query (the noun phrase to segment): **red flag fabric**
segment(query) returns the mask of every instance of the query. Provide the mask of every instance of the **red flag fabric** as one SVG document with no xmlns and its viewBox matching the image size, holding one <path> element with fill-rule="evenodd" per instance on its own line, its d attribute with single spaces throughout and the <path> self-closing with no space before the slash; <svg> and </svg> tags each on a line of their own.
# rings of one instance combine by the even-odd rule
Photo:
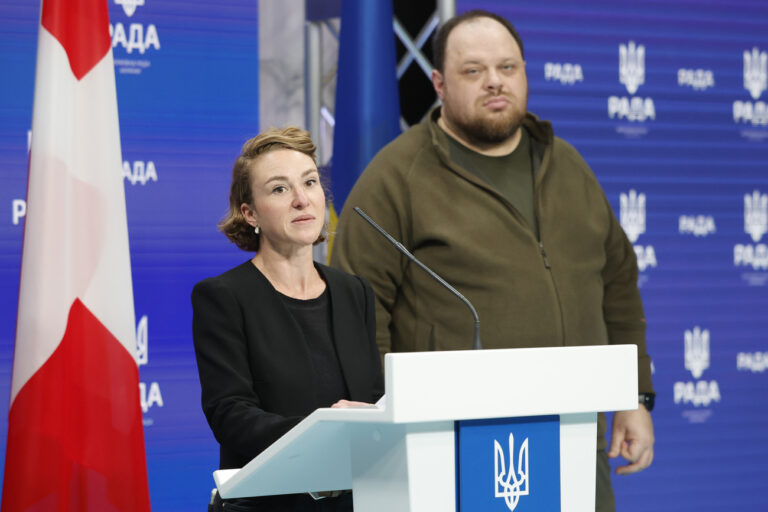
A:
<svg viewBox="0 0 768 512">
<path fill-rule="evenodd" d="M 43 0 L 38 48 L 27 203 L 5 469 L 2 496 L 2 512 L 41 511 L 146 511 L 150 509 L 136 361 L 135 326 L 113 59 L 111 51 L 106 0 Z"/>
</svg>

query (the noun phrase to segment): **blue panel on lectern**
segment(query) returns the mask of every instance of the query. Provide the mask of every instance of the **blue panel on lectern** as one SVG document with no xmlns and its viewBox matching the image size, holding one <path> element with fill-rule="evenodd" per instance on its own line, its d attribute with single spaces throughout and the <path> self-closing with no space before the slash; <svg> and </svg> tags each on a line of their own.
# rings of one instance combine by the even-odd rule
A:
<svg viewBox="0 0 768 512">
<path fill-rule="evenodd" d="M 560 510 L 560 431 L 559 416 L 540 416 L 525 418 L 509 418 L 461 421 L 456 422 L 456 470 L 457 512 L 486 511 L 513 511 L 520 512 Z"/>
</svg>

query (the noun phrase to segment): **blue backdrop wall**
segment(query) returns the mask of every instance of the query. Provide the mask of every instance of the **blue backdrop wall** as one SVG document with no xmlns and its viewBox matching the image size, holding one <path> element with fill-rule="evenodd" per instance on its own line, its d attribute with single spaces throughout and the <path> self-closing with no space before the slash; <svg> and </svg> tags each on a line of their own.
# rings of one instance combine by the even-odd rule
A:
<svg viewBox="0 0 768 512">
<path fill-rule="evenodd" d="M 768 41 L 768 4 L 761 1 L 551 1 L 540 3 L 483 0 L 459 1 L 458 12 L 479 6 L 504 14 L 514 22 L 525 41 L 531 111 L 553 122 L 556 133 L 576 146 L 593 168 L 637 249 L 648 324 L 648 346 L 655 366 L 657 447 L 655 464 L 645 473 L 615 480 L 619 511 L 768 510 L 768 495 L 762 489 L 768 478 L 768 173 L 768 117 L 766 84 Z M 247 256 L 230 246 L 214 227 L 225 209 L 230 167 L 243 141 L 258 131 L 257 2 L 233 0 L 218 4 L 164 0 L 114 1 L 110 4 L 120 115 L 133 272 L 148 466 L 154 511 L 198 510 L 212 485 L 210 471 L 217 465 L 217 448 L 199 408 L 199 389 L 191 342 L 189 293 L 194 282 L 242 262 Z M 20 0 L 7 0 L 0 4 L 0 208 L 0 281 L 0 397 L 8 397 L 12 362 L 39 6 Z M 0 399 L 0 449 L 4 455 L 8 402 Z"/>
<path fill-rule="evenodd" d="M 766 83 L 766 53 L 768 49 L 768 3 L 759 1 L 567 1 L 527 2 L 459 0 L 456 11 L 481 7 L 503 14 L 518 28 L 524 43 L 530 89 L 529 110 L 553 122 L 555 133 L 575 145 L 595 171 L 635 248 L 641 268 L 640 283 L 646 311 L 648 348 L 654 363 L 654 382 L 658 396 L 654 417 L 657 439 L 655 464 L 643 474 L 614 479 L 619 511 L 661 511 L 768 510 L 768 495 L 761 489 L 768 478 L 768 269 L 768 121 Z"/>
</svg>

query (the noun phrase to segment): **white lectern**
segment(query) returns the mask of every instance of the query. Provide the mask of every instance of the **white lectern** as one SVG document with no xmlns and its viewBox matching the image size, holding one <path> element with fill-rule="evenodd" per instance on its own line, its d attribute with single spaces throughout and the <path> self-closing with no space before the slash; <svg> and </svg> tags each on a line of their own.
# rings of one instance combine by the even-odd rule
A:
<svg viewBox="0 0 768 512">
<path fill-rule="evenodd" d="M 222 498 L 229 498 L 346 489 L 352 489 L 355 512 L 392 512 L 453 511 L 457 510 L 455 421 L 489 418 L 529 417 L 559 415 L 560 449 L 560 494 L 562 511 L 595 511 L 596 412 L 637 409 L 637 354 L 635 345 L 621 345 L 386 354 L 385 361 L 385 397 L 381 407 L 316 410 L 240 470 L 218 470 L 213 475 Z"/>
</svg>

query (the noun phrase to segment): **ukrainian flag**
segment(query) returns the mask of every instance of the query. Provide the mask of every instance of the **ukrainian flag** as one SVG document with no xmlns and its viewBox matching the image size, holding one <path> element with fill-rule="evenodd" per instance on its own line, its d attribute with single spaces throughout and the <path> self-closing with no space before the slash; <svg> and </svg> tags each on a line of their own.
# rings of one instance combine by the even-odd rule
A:
<svg viewBox="0 0 768 512">
<path fill-rule="evenodd" d="M 342 5 L 336 98 L 334 138 L 330 177 L 331 186 L 329 258 L 332 248 L 335 229 L 339 214 L 352 187 L 371 159 L 381 148 L 400 134 L 400 112 L 396 63 L 392 0 L 361 1 L 357 0 L 343 0 Z"/>
</svg>

